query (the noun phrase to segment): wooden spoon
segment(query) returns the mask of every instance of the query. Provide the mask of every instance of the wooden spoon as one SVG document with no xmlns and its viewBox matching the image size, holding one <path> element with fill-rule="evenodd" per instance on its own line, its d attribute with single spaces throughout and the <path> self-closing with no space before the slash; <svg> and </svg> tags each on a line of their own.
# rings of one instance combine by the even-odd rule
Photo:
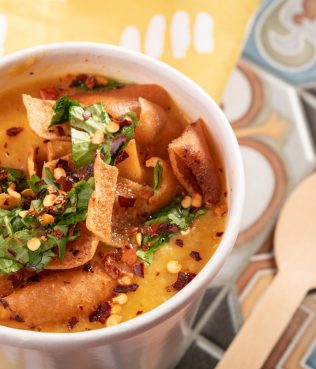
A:
<svg viewBox="0 0 316 369">
<path fill-rule="evenodd" d="M 316 173 L 307 178 L 295 189 L 286 202 L 282 210 L 277 224 L 274 243 L 275 247 L 275 256 L 278 267 L 278 272 L 271 285 L 258 303 L 215 369 L 257 369 L 261 368 L 303 299 L 309 290 L 316 287 Z"/>
</svg>

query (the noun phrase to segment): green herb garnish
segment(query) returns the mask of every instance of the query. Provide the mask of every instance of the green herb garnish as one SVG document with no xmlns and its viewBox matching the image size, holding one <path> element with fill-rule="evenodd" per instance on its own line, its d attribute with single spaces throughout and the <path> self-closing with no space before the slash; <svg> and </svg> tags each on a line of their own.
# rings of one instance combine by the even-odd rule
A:
<svg viewBox="0 0 316 369">
<path fill-rule="evenodd" d="M 162 179 L 163 169 L 160 160 L 158 160 L 154 168 L 154 182 L 153 191 L 156 192 L 159 188 L 161 184 Z"/>
<path fill-rule="evenodd" d="M 0 184 L 2 191 L 2 192 L 6 191 L 9 186 L 13 183 L 16 185 L 16 189 L 17 191 L 21 191 L 27 187 L 26 177 L 24 172 L 20 170 L 4 167 L 0 167 Z"/>
<path fill-rule="evenodd" d="M 79 102 L 76 100 L 71 99 L 70 100 L 68 96 L 63 96 L 56 100 L 56 101 L 52 108 L 53 108 L 54 112 L 54 114 L 51 120 L 49 127 L 51 127 L 57 124 L 68 122 L 70 118 L 69 115 L 70 108 L 73 106 L 80 106 Z"/>
<path fill-rule="evenodd" d="M 32 201 L 30 205 L 23 204 L 12 210 L 8 210 L 0 209 L 0 274 L 7 274 L 11 272 L 15 272 L 23 268 L 28 267 L 34 268 L 38 272 L 42 271 L 55 255 L 53 248 L 57 247 L 59 258 L 64 259 L 66 248 L 67 243 L 75 239 L 79 236 L 79 231 L 74 228 L 77 223 L 85 220 L 87 212 L 89 200 L 93 191 L 93 180 L 82 180 L 73 184 L 72 189 L 66 194 L 60 191 L 59 195 L 63 203 L 54 205 L 49 211 L 43 205 L 43 200 L 48 193 L 48 188 L 54 186 L 57 192 L 59 185 L 55 180 L 49 168 L 45 168 L 45 177 L 43 180 L 34 174 L 28 182 L 28 186 L 34 191 L 38 198 Z M 27 241 L 32 238 L 39 238 L 41 243 L 39 248 L 35 251 L 31 251 L 27 246 Z M 54 218 L 54 222 L 49 224 L 40 224 L 42 214 L 48 212 L 52 212 Z M 26 216 L 20 217 L 20 211 L 28 211 Z"/>
<path fill-rule="evenodd" d="M 171 237 L 180 232 L 187 230 L 192 222 L 199 217 L 205 214 L 205 209 L 197 209 L 187 208 L 183 208 L 181 205 L 182 197 L 178 197 L 173 202 L 163 209 L 158 212 L 151 215 L 149 220 L 145 224 L 143 228 L 143 245 L 150 247 L 146 250 L 140 248 L 137 252 L 137 256 L 148 264 L 152 263 L 154 252 L 163 244 L 169 241 Z"/>
</svg>

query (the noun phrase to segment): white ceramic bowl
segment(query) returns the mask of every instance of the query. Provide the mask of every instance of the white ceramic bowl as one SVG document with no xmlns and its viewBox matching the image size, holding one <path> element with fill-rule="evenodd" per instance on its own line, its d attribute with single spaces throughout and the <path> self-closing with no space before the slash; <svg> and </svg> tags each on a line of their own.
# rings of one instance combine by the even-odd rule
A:
<svg viewBox="0 0 316 369">
<path fill-rule="evenodd" d="M 214 101 L 200 87 L 178 71 L 163 63 L 144 55 L 113 46 L 95 43 L 80 43 L 51 44 L 28 49 L 0 58 L 0 78 L 2 86 L 5 90 L 25 82 L 48 77 L 60 76 L 66 73 L 94 72 L 118 79 L 140 83 L 156 83 L 162 85 L 169 93 L 179 107 L 192 121 L 202 116 L 222 158 L 227 181 L 229 208 L 227 227 L 221 242 L 214 255 L 193 281 L 173 297 L 152 311 L 116 326 L 87 332 L 65 334 L 57 333 L 46 333 L 18 330 L 0 326 L 0 343 L 25 349 L 40 350 L 54 368 L 68 368 L 147 369 L 164 369 L 169 367 L 175 360 L 181 348 L 200 301 L 206 288 L 220 269 L 233 247 L 238 231 L 244 195 L 244 181 L 241 157 L 236 139 L 228 121 Z"/>
</svg>

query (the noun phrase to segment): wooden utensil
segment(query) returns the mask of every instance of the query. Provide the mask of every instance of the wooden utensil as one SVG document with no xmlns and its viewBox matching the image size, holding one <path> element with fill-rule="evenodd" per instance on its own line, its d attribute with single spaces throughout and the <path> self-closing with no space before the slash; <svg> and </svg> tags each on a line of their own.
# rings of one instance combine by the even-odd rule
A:
<svg viewBox="0 0 316 369">
<path fill-rule="evenodd" d="M 275 256 L 278 267 L 278 272 L 271 285 L 256 306 L 215 369 L 260 369 L 277 342 L 300 303 L 309 290 L 316 287 L 316 173 L 307 178 L 295 189 L 286 202 L 281 212 L 276 229 L 274 243 Z"/>
</svg>

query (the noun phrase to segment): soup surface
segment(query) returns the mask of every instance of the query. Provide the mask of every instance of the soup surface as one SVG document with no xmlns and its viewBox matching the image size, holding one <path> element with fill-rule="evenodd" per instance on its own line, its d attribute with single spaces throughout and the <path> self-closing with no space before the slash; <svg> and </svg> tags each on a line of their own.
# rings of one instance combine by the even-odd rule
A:
<svg viewBox="0 0 316 369">
<path fill-rule="evenodd" d="M 101 328 L 117 324 L 143 314 L 164 302 L 188 284 L 210 259 L 220 241 L 225 229 L 227 208 L 224 174 L 211 140 L 206 139 L 202 120 L 190 125 L 162 87 L 154 85 L 125 85 L 101 76 L 88 76 L 83 74 L 29 84 L 0 95 L 0 185 L 0 220 L 2 231 L 0 238 L 0 324 L 21 329 L 55 332 L 74 332 Z M 24 172 L 11 173 L 11 167 Z"/>
</svg>

